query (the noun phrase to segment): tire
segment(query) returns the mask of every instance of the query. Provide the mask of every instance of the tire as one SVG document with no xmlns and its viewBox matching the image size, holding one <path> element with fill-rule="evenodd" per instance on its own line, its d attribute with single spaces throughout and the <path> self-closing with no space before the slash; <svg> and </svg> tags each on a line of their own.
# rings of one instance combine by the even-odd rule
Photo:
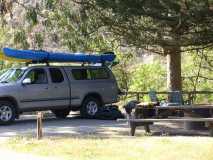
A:
<svg viewBox="0 0 213 160">
<path fill-rule="evenodd" d="M 8 125 L 14 122 L 15 120 L 16 115 L 16 111 L 15 107 L 11 102 L 5 101 L 0 101 L 0 125 Z"/>
<path fill-rule="evenodd" d="M 61 110 L 52 110 L 53 114 L 54 112 L 55 117 L 60 119 L 64 119 L 69 115 L 70 111 L 69 109 L 65 109 Z"/>
<path fill-rule="evenodd" d="M 93 97 L 88 97 L 83 101 L 80 111 L 81 117 L 85 118 L 89 118 L 90 119 L 95 118 L 98 112 L 101 105 L 101 103 L 100 99 Z"/>
</svg>

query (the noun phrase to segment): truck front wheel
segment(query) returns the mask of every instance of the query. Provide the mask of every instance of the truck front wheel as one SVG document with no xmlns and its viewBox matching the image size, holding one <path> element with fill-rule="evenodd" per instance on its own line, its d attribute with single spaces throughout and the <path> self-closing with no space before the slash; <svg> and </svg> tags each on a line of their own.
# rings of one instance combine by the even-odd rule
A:
<svg viewBox="0 0 213 160">
<path fill-rule="evenodd" d="M 7 101 L 0 101 L 0 124 L 3 125 L 12 124 L 10 123 L 14 122 L 16 115 L 15 108 L 13 104 Z"/>
<path fill-rule="evenodd" d="M 87 118 L 95 118 L 96 115 L 98 111 L 100 106 L 101 106 L 101 103 L 99 99 L 97 98 L 91 97 L 87 97 L 83 102 L 83 104 L 82 104 L 80 112 L 82 117 Z"/>
<path fill-rule="evenodd" d="M 61 110 L 52 110 L 52 111 L 56 117 L 57 118 L 64 119 L 69 115 L 70 111 L 69 109 L 63 109 Z"/>
</svg>

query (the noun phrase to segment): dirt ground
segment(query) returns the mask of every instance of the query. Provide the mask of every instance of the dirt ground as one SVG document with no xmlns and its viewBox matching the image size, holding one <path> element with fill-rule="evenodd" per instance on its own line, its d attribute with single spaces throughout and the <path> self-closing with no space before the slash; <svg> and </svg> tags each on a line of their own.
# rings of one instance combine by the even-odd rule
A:
<svg viewBox="0 0 213 160">
<path fill-rule="evenodd" d="M 44 136 L 71 136 L 92 135 L 106 137 L 116 137 L 129 136 L 129 130 L 127 122 L 120 122 L 109 120 L 103 120 L 81 119 L 78 114 L 72 114 L 66 119 L 57 119 L 53 116 L 49 115 L 44 118 L 43 123 L 43 130 Z M 13 124 L 8 126 L 0 126 L 0 141 L 11 137 L 20 136 L 25 136 L 36 137 L 36 115 L 24 115 Z M 149 136 L 208 136 L 208 130 L 184 130 L 184 123 L 156 123 L 150 127 L 152 132 Z M 145 134 L 143 127 L 139 127 L 136 131 L 136 136 L 144 136 Z"/>
</svg>

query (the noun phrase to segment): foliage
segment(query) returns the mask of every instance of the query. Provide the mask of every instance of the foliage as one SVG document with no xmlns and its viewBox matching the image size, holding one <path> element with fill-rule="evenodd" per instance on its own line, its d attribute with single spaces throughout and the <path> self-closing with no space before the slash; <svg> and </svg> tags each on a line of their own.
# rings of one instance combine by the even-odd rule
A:
<svg viewBox="0 0 213 160">
<path fill-rule="evenodd" d="M 114 67 L 113 66 L 113 71 L 116 76 L 117 81 L 119 85 L 119 88 L 123 91 L 129 92 L 129 88 L 132 82 L 131 81 L 132 76 L 133 76 L 132 72 L 130 68 L 132 64 L 132 63 L 134 60 L 133 54 L 131 53 L 123 53 L 117 52 L 117 61 L 120 63 Z"/>
<path fill-rule="evenodd" d="M 27 37 L 25 31 L 22 29 L 18 30 L 17 30 L 14 35 L 14 44 L 16 44 L 16 48 L 28 49 L 29 47 L 29 43 L 27 41 Z"/>
<path fill-rule="evenodd" d="M 170 55 L 170 61 L 168 61 L 170 72 L 168 72 L 168 85 L 170 90 L 181 90 L 181 73 L 180 54 L 188 47 L 195 48 L 204 46 L 209 48 L 213 43 L 213 33 L 212 29 L 213 25 L 212 17 L 213 11 L 212 7 L 213 1 L 208 0 L 204 1 L 200 1 L 190 0 L 186 1 L 180 0 L 152 0 L 154 1 L 146 0 L 131 0 L 133 1 L 125 0 L 93 0 L 89 1 L 80 0 L 76 1 L 81 4 L 88 15 L 95 15 L 99 21 L 98 22 L 118 39 L 120 39 L 121 43 L 127 46 L 146 49 L 162 55 Z M 176 59 L 172 58 L 176 56 Z"/>
<path fill-rule="evenodd" d="M 175 53 L 165 52 L 168 48 L 176 48 L 181 47 L 181 53 L 187 50 L 183 57 L 182 71 L 183 75 L 183 90 L 211 90 L 212 88 L 212 59 L 212 50 L 211 48 L 213 40 L 212 1 L 208 0 L 204 1 L 190 0 L 186 1 L 178 0 L 155 0 L 151 1 L 147 0 L 93 0 L 89 1 L 81 0 L 65 0 L 61 1 L 53 0 L 45 0 L 36 4 L 19 1 L 10 1 L 2 0 L 0 5 L 1 23 L 6 27 L 0 29 L 0 47 L 9 46 L 18 48 L 45 49 L 45 47 L 53 49 L 64 49 L 76 52 L 80 51 L 95 52 L 109 51 L 111 50 L 116 51 L 120 64 L 115 67 L 114 70 L 120 86 L 124 91 L 133 90 L 148 90 L 151 88 L 158 90 L 165 89 L 165 68 L 158 61 L 153 64 L 149 64 L 131 65 L 135 59 L 137 53 L 131 49 L 134 48 L 139 49 L 143 48 L 162 55 Z M 202 59 L 202 69 L 198 79 L 197 76 L 201 55 L 195 48 L 205 48 L 205 53 Z M 20 15 L 20 20 L 13 24 L 9 24 L 15 16 Z M 15 11 L 17 7 L 22 9 L 23 14 Z M 161 78 L 157 79 L 160 74 Z M 10 39 L 14 39 L 12 43 Z"/>
<path fill-rule="evenodd" d="M 26 15 L 26 19 L 30 24 L 34 26 L 35 25 L 38 23 L 37 11 L 36 8 L 31 8 L 27 10 Z"/>
<path fill-rule="evenodd" d="M 115 49 L 115 43 L 111 42 L 114 41 L 111 37 L 111 35 L 106 34 L 103 29 L 100 29 L 98 25 L 96 16 L 92 15 L 88 15 L 82 8 L 80 4 L 74 2 L 69 0 L 60 1 L 54 0 L 45 0 L 35 4 L 30 2 L 12 1 L 9 3 L 3 0 L 2 5 L 6 6 L 10 6 L 8 9 L 4 8 L 2 13 L 0 13 L 4 20 L 0 22 L 5 25 L 9 28 L 13 28 L 14 32 L 14 43 L 11 45 L 18 45 L 18 48 L 25 48 L 42 49 L 47 43 L 49 48 L 54 48 L 59 49 L 64 47 L 69 50 L 75 52 L 101 52 L 110 51 Z M 13 21 L 13 17 L 18 17 L 16 16 L 20 14 L 19 21 L 15 20 L 11 25 L 10 21 Z M 17 7 L 24 9 L 18 12 L 16 10 Z M 15 14 L 9 18 L 8 15 L 10 13 Z M 14 29 L 13 24 L 14 22 L 16 26 Z"/>
<path fill-rule="evenodd" d="M 156 0 L 152 1 L 144 0 L 136 0 L 132 1 L 126 0 L 93 0 L 89 1 L 79 0 L 66 0 L 62 1 L 50 0 L 45 0 L 41 3 L 37 3 L 36 6 L 21 3 L 17 1 L 12 2 L 2 1 L 2 16 L 12 12 L 14 7 L 17 5 L 25 10 L 25 20 L 31 25 L 27 26 L 22 26 L 24 30 L 30 32 L 29 27 L 43 24 L 42 25 L 47 30 L 46 34 L 60 38 L 61 44 L 73 51 L 91 50 L 94 51 L 98 50 L 102 51 L 106 49 L 113 49 L 113 43 L 115 39 L 125 45 L 149 49 L 160 54 L 168 54 L 162 49 L 180 46 L 184 48 L 190 46 L 209 46 L 213 43 L 212 34 L 212 25 L 211 16 L 213 11 L 211 7 L 212 5 L 212 1 L 196 1 L 192 0 L 186 1 L 178 0 L 174 1 L 170 0 Z M 52 36 L 47 36 L 45 39 Z"/>
<path fill-rule="evenodd" d="M 108 26 L 108 29 L 116 35 L 125 40 L 124 42 L 129 45 L 133 45 L 139 48 L 143 48 L 147 46 L 159 46 L 163 48 L 180 46 L 183 47 L 190 46 L 211 45 L 213 41 L 212 35 L 213 33 L 212 29 L 213 23 L 211 20 L 213 11 L 211 7 L 213 3 L 211 0 L 201 1 L 190 0 L 186 1 L 178 0 L 155 0 L 151 1 L 147 0 L 115 0 L 95 0 L 89 1 L 79 0 L 79 4 L 80 3 L 85 6 L 84 10 L 88 10 L 89 14 L 96 12 L 100 13 L 97 15 L 103 25 Z"/>
<path fill-rule="evenodd" d="M 183 59 L 182 67 L 183 75 L 182 73 L 183 79 L 183 90 L 198 91 L 203 91 L 201 90 L 207 91 L 211 91 L 213 87 L 213 73 L 211 70 L 212 67 L 211 67 L 209 63 L 211 63 L 212 59 L 211 60 L 212 51 L 210 50 L 200 50 L 196 51 L 188 52 L 184 58 Z M 200 95 L 196 97 L 194 97 L 198 103 L 202 101 L 203 103 L 212 102 L 213 100 L 213 95 Z M 197 52 L 199 53 L 194 53 L 192 52 Z"/>
<path fill-rule="evenodd" d="M 134 66 L 132 75 L 132 82 L 130 86 L 130 90 L 133 91 L 148 91 L 153 89 L 157 91 L 167 90 L 166 89 L 166 71 L 164 66 L 158 62 L 153 62 L 149 64 L 141 64 Z"/>
<path fill-rule="evenodd" d="M 111 41 L 107 34 L 104 34 L 103 30 L 100 29 L 95 26 L 96 22 L 96 18 L 91 15 L 90 16 L 85 13 L 81 8 L 82 7 L 76 4 L 71 1 L 64 1 L 64 3 L 59 5 L 59 2 L 49 13 L 49 19 L 51 24 L 49 27 L 50 30 L 54 30 L 55 34 L 60 37 L 61 44 L 69 48 L 69 50 L 74 51 L 88 51 L 88 52 L 112 50 L 114 49 L 114 43 L 109 42 Z"/>
</svg>

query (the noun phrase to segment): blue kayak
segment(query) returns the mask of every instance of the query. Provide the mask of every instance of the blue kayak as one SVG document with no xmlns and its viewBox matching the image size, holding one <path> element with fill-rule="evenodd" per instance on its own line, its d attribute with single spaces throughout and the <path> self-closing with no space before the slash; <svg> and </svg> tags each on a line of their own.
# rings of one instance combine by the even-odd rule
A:
<svg viewBox="0 0 213 160">
<path fill-rule="evenodd" d="M 68 53 L 52 52 L 43 51 L 35 50 L 20 50 L 9 48 L 3 48 L 3 51 L 6 56 L 19 59 L 27 60 L 31 60 L 37 62 L 80 62 L 95 63 L 99 63 L 110 62 L 114 61 L 115 57 L 116 57 L 114 53 L 112 52 L 108 52 L 101 54 L 95 54 L 97 55 L 92 54 L 76 53 L 77 54 L 72 53 Z"/>
</svg>

